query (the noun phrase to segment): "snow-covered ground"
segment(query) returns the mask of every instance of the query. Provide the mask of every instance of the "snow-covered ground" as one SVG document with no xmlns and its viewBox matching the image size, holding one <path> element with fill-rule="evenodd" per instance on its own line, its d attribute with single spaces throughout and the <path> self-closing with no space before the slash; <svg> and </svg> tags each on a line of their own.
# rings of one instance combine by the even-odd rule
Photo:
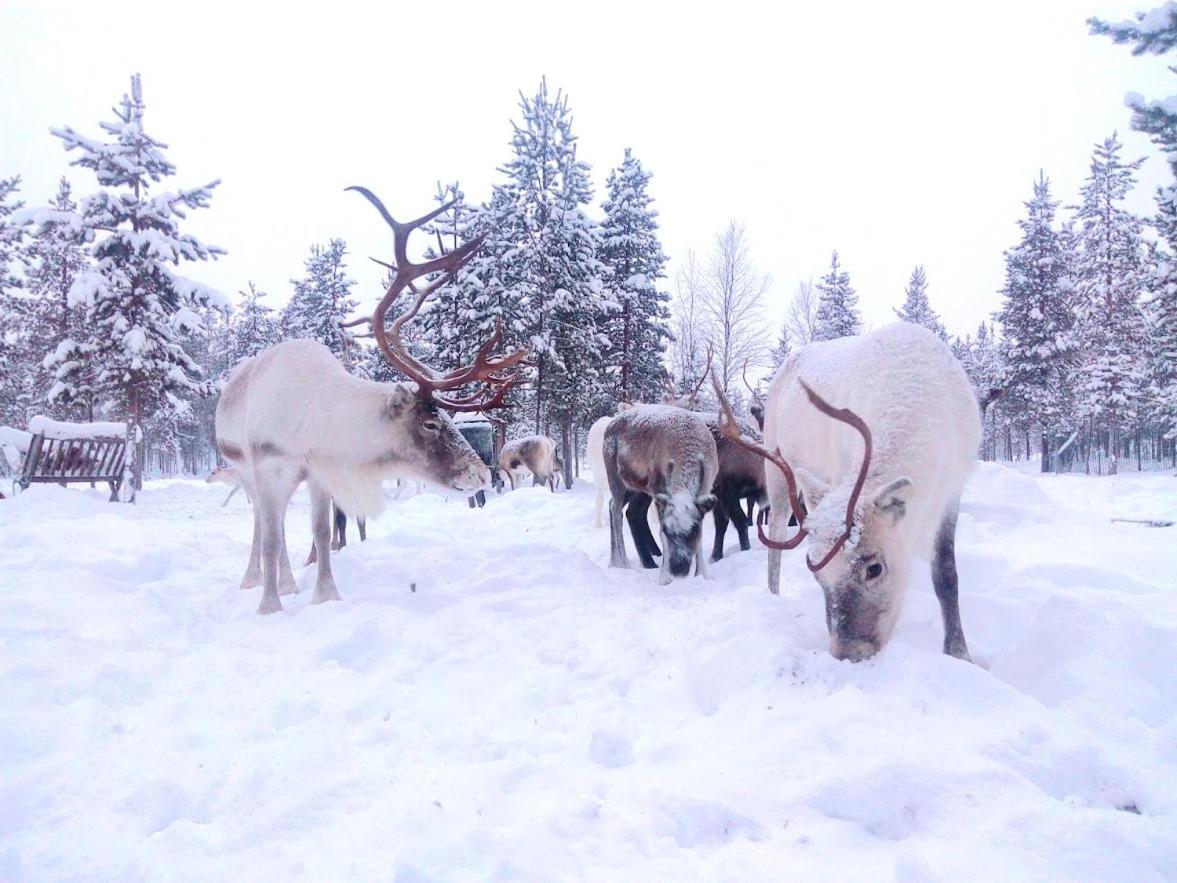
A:
<svg viewBox="0 0 1177 883">
<path fill-rule="evenodd" d="M 893 642 L 873 661 L 855 665 L 828 656 L 821 594 L 798 554 L 786 558 L 781 598 L 764 590 L 764 551 L 731 554 L 712 575 L 659 588 L 655 572 L 609 570 L 607 530 L 592 528 L 592 485 L 557 494 L 530 488 L 492 499 L 483 511 L 429 494 L 398 502 L 335 560 L 343 602 L 309 606 L 310 569 L 281 616 L 255 616 L 259 590 L 236 589 L 247 558 L 249 514 L 241 495 L 220 509 L 226 488 L 181 481 L 154 481 L 135 507 L 104 502 L 105 492 L 38 486 L 0 508 L 0 880 L 468 880 L 472 879 L 751 880 L 1176 879 L 1177 857 L 1177 529 L 1111 525 L 1110 516 L 1177 517 L 1177 480 L 1172 475 L 1041 478 L 983 465 L 970 484 L 958 531 L 962 616 L 976 666 L 942 656 L 939 614 L 925 566 L 919 573 Z M 306 495 L 299 493 L 287 522 L 298 561 L 309 544 Z"/>
</svg>

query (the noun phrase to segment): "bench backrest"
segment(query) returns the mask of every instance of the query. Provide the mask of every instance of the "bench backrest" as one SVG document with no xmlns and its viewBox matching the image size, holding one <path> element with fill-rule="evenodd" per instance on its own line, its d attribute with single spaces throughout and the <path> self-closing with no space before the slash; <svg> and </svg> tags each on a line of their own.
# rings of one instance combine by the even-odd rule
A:
<svg viewBox="0 0 1177 883">
<path fill-rule="evenodd" d="M 120 481 L 123 473 L 126 445 L 126 439 L 114 437 L 95 437 L 72 439 L 51 438 L 34 433 L 25 459 L 21 483 L 85 481 Z"/>
</svg>

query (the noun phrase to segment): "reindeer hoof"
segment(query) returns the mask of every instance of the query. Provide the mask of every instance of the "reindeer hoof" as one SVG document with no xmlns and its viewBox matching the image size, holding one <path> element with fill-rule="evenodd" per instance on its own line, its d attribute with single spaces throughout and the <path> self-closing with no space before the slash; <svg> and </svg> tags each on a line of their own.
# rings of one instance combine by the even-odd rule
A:
<svg viewBox="0 0 1177 883">
<path fill-rule="evenodd" d="M 300 589 L 296 582 L 291 581 L 282 583 L 279 588 L 279 595 L 290 595 L 299 593 Z"/>
<path fill-rule="evenodd" d="M 963 641 L 957 642 L 945 643 L 944 652 L 946 654 L 966 662 L 972 662 L 967 646 Z"/>
<path fill-rule="evenodd" d="M 243 578 L 239 587 L 242 590 L 247 590 L 262 586 L 262 578 L 260 574 L 246 574 Z"/>
<path fill-rule="evenodd" d="M 342 600 L 335 586 L 333 584 L 325 586 L 317 585 L 311 599 L 311 604 L 320 604 L 329 601 Z"/>
<path fill-rule="evenodd" d="M 279 598 L 277 597 L 263 595 L 261 602 L 257 611 L 258 615 L 266 615 L 283 611 L 283 607 Z"/>
</svg>

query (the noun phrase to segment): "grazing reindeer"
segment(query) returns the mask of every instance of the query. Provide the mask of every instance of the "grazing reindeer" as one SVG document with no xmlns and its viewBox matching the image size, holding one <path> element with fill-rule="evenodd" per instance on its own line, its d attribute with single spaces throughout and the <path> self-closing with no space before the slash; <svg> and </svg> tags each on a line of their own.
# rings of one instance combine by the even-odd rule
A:
<svg viewBox="0 0 1177 883">
<path fill-rule="evenodd" d="M 605 431 L 604 446 L 605 468 L 612 498 L 610 505 L 611 561 L 612 567 L 628 567 L 621 519 L 624 508 L 642 567 L 656 568 L 652 555 L 656 547 L 646 518 L 651 501 L 656 505 L 664 550 L 660 583 L 667 584 L 674 578 L 688 576 L 692 559 L 696 564 L 696 574 L 706 576 L 706 556 L 701 553 L 702 518 L 716 503 L 711 491 L 717 470 L 716 446 L 705 422 L 697 415 L 677 407 L 662 405 L 639 405 L 615 417 Z"/>
<path fill-rule="evenodd" d="M 481 244 L 481 237 L 425 263 L 411 264 L 406 253 L 409 234 L 450 207 L 444 206 L 417 220 L 399 224 L 372 192 L 356 187 L 376 208 L 394 232 L 396 270 L 370 321 L 376 342 L 384 357 L 412 383 L 377 383 L 353 376 L 322 344 L 304 340 L 285 342 L 238 365 L 227 382 L 216 411 L 217 444 L 222 455 L 237 469 L 254 506 L 254 533 L 250 562 L 242 586 L 265 585 L 258 613 L 281 611 L 280 593 L 295 590 L 285 545 L 284 519 L 287 502 L 300 481 L 306 480 L 311 493 L 313 534 L 319 563 L 312 603 L 339 598 L 330 568 L 330 504 L 333 497 L 346 512 L 358 517 L 379 513 L 382 503 L 381 483 L 384 478 L 409 475 L 467 493 L 489 485 L 489 471 L 443 412 L 497 409 L 517 377 L 510 370 L 524 361 L 526 350 L 494 359 L 489 355 L 502 338 L 501 323 L 478 352 L 472 364 L 439 375 L 408 353 L 401 339 L 401 327 L 416 314 L 426 299 L 469 259 Z M 386 314 L 407 287 L 416 295 L 409 308 L 385 328 Z M 441 394 L 477 383 L 486 385 L 482 392 L 455 398 Z M 419 290 L 412 282 L 432 274 L 443 274 Z"/>
<path fill-rule="evenodd" d="M 555 493 L 557 476 L 563 471 L 563 463 L 557 453 L 555 443 L 547 436 L 535 435 L 513 440 L 504 445 L 499 454 L 498 464 L 500 471 L 507 475 L 512 490 L 516 489 L 519 481 L 518 471 L 522 467 L 530 471 L 533 477 L 533 486 L 548 485 L 551 491 Z"/>
<path fill-rule="evenodd" d="M 791 355 L 774 380 L 768 394 L 763 445 L 741 436 L 725 399 L 724 433 L 776 466 L 767 473 L 771 512 L 768 536 L 760 527 L 760 538 L 769 548 L 769 590 L 779 592 L 780 550 L 795 548 L 809 537 L 809 551 L 820 558 L 805 560 L 824 591 L 831 652 L 836 658 L 857 661 L 870 657 L 885 645 L 892 634 L 908 584 L 912 557 L 932 557 L 932 579 L 944 622 L 944 653 L 969 660 L 959 613 L 954 541 L 960 493 L 974 462 L 981 435 L 978 402 L 960 364 L 933 333 L 908 323 L 897 323 L 862 336 L 811 344 Z M 800 528 L 795 536 L 785 541 L 785 512 L 795 512 Z"/>
<path fill-rule="evenodd" d="M 594 482 L 596 489 L 596 515 L 594 523 L 596 527 L 603 527 L 603 508 L 606 484 L 603 448 L 605 430 L 613 417 L 604 416 L 595 421 L 588 433 L 586 445 L 587 458 L 594 475 Z M 663 372 L 664 391 L 662 404 L 671 405 L 692 411 L 697 407 L 699 393 L 710 369 L 713 353 L 713 348 L 709 343 L 705 367 L 696 386 L 687 393 L 679 393 L 672 375 L 667 371 Z M 618 403 L 617 410 L 619 414 L 633 407 L 632 403 L 623 401 Z"/>
<path fill-rule="evenodd" d="M 221 483 L 230 486 L 231 490 L 220 506 L 225 507 L 241 487 L 241 479 L 237 469 L 229 466 L 218 466 L 210 472 L 206 479 L 206 483 Z"/>
<path fill-rule="evenodd" d="M 713 492 L 718 501 L 712 512 L 715 530 L 711 561 L 720 561 L 723 557 L 723 544 L 729 522 L 736 528 L 741 550 L 748 551 L 751 547 L 748 531 L 752 523 L 752 505 L 757 504 L 763 507 L 767 499 L 766 477 L 764 460 L 754 452 L 732 441 L 720 431 L 720 414 L 714 413 L 699 414 L 706 423 L 716 443 L 718 466 Z M 740 420 L 738 424 L 742 434 L 759 442 L 761 434 L 747 421 Z M 749 511 L 746 516 L 741 504 L 746 499 Z"/>
</svg>

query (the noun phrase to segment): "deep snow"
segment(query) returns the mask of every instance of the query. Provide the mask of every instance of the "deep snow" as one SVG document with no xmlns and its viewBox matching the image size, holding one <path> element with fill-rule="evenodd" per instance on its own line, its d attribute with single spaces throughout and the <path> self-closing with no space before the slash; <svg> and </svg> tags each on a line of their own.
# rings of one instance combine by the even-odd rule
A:
<svg viewBox="0 0 1177 883">
<path fill-rule="evenodd" d="M 962 618 L 977 666 L 942 656 L 939 613 L 925 566 L 919 570 L 894 639 L 875 660 L 855 665 L 828 656 L 821 594 L 798 553 L 784 556 L 781 598 L 766 593 L 763 549 L 740 554 L 733 538 L 711 582 L 693 578 L 659 588 L 656 571 L 608 570 L 608 529 L 593 529 L 593 486 L 580 482 L 571 493 L 530 487 L 492 499 L 483 511 L 427 494 L 396 502 L 334 561 L 343 602 L 309 606 L 312 570 L 296 567 L 304 592 L 284 599 L 287 614 L 257 617 L 257 592 L 236 589 L 248 555 L 250 512 L 241 494 L 222 509 L 223 486 L 181 481 L 153 482 L 134 506 L 105 503 L 104 492 L 39 486 L 0 507 L 0 879 L 242 880 L 689 879 L 763 880 L 1174 879 L 1177 861 L 1177 530 L 1109 524 L 1110 516 L 1177 518 L 1177 480 L 1172 475 L 1039 478 L 984 464 L 969 485 L 958 531 Z M 306 494 L 299 492 L 287 522 L 296 565 L 309 546 Z"/>
</svg>

